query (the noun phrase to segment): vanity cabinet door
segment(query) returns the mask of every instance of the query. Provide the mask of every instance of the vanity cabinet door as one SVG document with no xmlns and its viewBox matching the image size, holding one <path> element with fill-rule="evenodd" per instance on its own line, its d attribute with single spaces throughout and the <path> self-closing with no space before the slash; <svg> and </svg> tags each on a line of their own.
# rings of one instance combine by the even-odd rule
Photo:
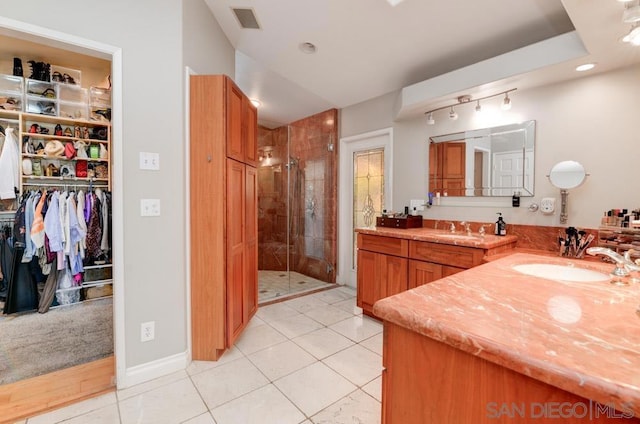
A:
<svg viewBox="0 0 640 424">
<path fill-rule="evenodd" d="M 378 300 L 407 290 L 408 264 L 408 259 L 359 249 L 358 254 L 357 285 L 357 305 L 362 308 L 365 314 L 372 315 L 374 303 Z"/>
<path fill-rule="evenodd" d="M 408 289 L 412 289 L 421 285 L 426 284 L 439 279 L 443 277 L 443 265 L 432 263 L 413 260 L 409 260 L 409 272 Z"/>
</svg>

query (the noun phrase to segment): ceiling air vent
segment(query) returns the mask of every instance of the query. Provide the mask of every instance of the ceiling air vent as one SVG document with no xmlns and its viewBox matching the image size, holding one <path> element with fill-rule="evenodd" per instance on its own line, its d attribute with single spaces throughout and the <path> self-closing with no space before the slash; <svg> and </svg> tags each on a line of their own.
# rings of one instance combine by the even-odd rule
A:
<svg viewBox="0 0 640 424">
<path fill-rule="evenodd" d="M 232 8 L 233 11 L 240 25 L 244 29 L 260 29 L 258 22 L 254 13 L 253 9 L 249 8 Z"/>
</svg>

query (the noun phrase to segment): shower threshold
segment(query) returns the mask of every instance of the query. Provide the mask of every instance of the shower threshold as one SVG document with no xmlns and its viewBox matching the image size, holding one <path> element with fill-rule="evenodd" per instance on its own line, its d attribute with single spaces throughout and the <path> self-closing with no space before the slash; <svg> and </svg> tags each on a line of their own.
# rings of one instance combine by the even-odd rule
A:
<svg viewBox="0 0 640 424">
<path fill-rule="evenodd" d="M 276 271 L 258 270 L 258 303 L 261 304 L 268 302 L 302 294 L 324 288 L 334 287 L 335 284 L 325 282 L 294 271 L 290 271 L 290 279 L 286 271 Z"/>
</svg>

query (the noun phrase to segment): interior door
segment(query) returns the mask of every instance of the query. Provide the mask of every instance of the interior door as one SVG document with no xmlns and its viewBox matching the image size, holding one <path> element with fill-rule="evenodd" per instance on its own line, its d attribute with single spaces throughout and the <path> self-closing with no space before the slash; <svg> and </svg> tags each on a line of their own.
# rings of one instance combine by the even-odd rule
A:
<svg viewBox="0 0 640 424">
<path fill-rule="evenodd" d="M 375 218 L 385 209 L 391 210 L 392 206 L 392 186 L 391 182 L 392 168 L 392 129 L 389 128 L 342 139 L 340 146 L 339 199 L 339 264 L 337 281 L 355 288 L 357 284 L 357 277 L 356 268 L 357 262 L 355 228 L 365 226 L 375 226 Z M 375 152 L 367 159 L 367 152 Z M 381 159 L 373 159 L 378 155 Z M 358 180 L 364 184 L 357 184 Z M 366 163 L 367 170 L 363 169 Z M 358 172 L 358 166 L 362 172 Z"/>
</svg>

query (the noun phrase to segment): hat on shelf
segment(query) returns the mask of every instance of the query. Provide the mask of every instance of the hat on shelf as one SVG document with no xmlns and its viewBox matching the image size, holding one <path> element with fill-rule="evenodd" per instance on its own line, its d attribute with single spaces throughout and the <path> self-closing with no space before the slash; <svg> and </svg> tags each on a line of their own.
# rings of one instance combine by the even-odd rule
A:
<svg viewBox="0 0 640 424">
<path fill-rule="evenodd" d="M 53 139 L 55 140 L 49 140 L 46 144 L 44 150 L 45 155 L 50 156 L 62 156 L 65 152 L 65 148 L 63 144 L 58 140 Z"/>
</svg>

